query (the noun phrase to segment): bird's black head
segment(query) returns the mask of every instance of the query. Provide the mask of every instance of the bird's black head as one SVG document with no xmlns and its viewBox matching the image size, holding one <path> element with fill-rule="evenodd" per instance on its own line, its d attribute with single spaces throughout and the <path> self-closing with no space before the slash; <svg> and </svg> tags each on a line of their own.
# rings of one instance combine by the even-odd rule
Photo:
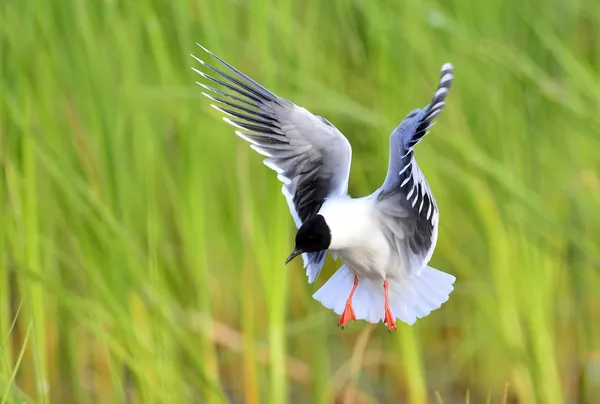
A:
<svg viewBox="0 0 600 404">
<path fill-rule="evenodd" d="M 297 232 L 295 242 L 295 249 L 286 260 L 286 264 L 288 263 L 297 256 L 303 253 L 320 251 L 329 249 L 331 241 L 331 234 L 330 229 L 323 216 L 318 214 L 304 222 Z"/>
</svg>

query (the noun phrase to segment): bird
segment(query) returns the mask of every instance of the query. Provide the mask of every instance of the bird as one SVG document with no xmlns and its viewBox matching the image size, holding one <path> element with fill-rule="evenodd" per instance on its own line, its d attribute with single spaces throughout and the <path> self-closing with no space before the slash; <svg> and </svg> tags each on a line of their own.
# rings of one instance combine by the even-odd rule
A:
<svg viewBox="0 0 600 404">
<path fill-rule="evenodd" d="M 212 102 L 211 106 L 224 115 L 223 120 L 235 128 L 235 134 L 249 143 L 251 148 L 263 157 L 264 164 L 276 172 L 297 230 L 294 249 L 285 261 L 286 265 L 298 256 L 302 257 L 309 283 L 313 283 L 321 272 L 328 252 L 344 263 L 313 295 L 314 299 L 340 316 L 338 324 L 343 329 L 350 320 L 363 320 L 370 323 L 384 322 L 389 331 L 397 329 L 396 319 L 409 325 L 426 316 L 446 302 L 454 288 L 455 276 L 428 266 L 438 239 L 439 210 L 431 189 L 416 161 L 414 153 L 415 146 L 426 136 L 443 108 L 453 80 L 453 66 L 449 63 L 443 64 L 438 85 L 429 103 L 425 107 L 412 110 L 391 133 L 388 170 L 382 185 L 369 196 L 354 198 L 347 193 L 353 149 L 346 137 L 328 120 L 272 92 L 198 43 L 213 65 L 190 53 L 199 66 L 191 69 L 204 79 L 195 83 L 205 90 L 201 93 Z"/>
</svg>

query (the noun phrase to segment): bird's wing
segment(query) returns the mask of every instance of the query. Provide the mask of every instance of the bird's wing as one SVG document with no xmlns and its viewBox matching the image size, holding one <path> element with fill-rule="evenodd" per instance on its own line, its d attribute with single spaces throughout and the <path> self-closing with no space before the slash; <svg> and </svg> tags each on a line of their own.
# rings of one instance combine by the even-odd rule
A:
<svg viewBox="0 0 600 404">
<path fill-rule="evenodd" d="M 283 184 L 282 191 L 285 196 L 295 223 L 298 228 L 309 218 L 317 213 L 326 198 L 346 194 L 351 161 L 351 146 L 343 134 L 324 118 L 314 115 L 304 108 L 276 95 L 203 47 L 198 45 L 207 53 L 218 62 L 220 69 L 215 67 L 192 55 L 204 68 L 205 72 L 192 68 L 205 79 L 206 83 L 196 82 L 208 91 L 204 95 L 216 103 L 211 106 L 228 116 L 223 119 L 240 130 L 234 132 L 240 137 L 249 142 L 252 149 L 265 156 L 264 164 L 278 173 L 278 178 Z M 303 254 L 304 263 L 307 268 L 307 275 L 311 283 L 316 279 L 325 260 L 326 251 Z M 221 90 L 205 84 L 209 82 L 217 84 L 223 88 Z"/>
<path fill-rule="evenodd" d="M 400 254 L 402 266 L 409 272 L 420 271 L 429 262 L 436 244 L 439 215 L 437 205 L 430 188 L 414 157 L 414 147 L 428 132 L 433 123 L 434 118 L 439 115 L 445 104 L 445 99 L 453 80 L 452 66 L 447 63 L 442 66 L 439 85 L 430 103 L 425 108 L 413 110 L 392 133 L 390 139 L 390 160 L 386 179 L 377 194 L 377 205 L 391 241 Z"/>
</svg>

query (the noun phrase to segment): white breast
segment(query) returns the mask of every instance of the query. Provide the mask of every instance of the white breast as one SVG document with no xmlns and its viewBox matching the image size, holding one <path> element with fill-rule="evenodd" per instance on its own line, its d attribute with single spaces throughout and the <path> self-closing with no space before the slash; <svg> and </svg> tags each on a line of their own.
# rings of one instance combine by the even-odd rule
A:
<svg viewBox="0 0 600 404">
<path fill-rule="evenodd" d="M 392 249 L 380 226 L 380 222 L 374 207 L 374 202 L 370 197 L 356 199 L 346 198 L 329 199 L 323 205 L 319 213 L 323 216 L 331 232 L 331 238 L 330 250 L 338 254 L 343 261 L 357 274 L 372 277 L 384 276 L 389 268 L 396 260 L 391 257 Z"/>
</svg>

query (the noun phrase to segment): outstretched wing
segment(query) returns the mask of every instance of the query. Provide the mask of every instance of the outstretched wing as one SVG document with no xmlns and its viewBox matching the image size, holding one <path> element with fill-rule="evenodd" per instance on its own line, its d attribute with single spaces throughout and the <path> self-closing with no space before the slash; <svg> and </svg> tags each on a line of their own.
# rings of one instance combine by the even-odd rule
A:
<svg viewBox="0 0 600 404">
<path fill-rule="evenodd" d="M 429 262 L 437 241 L 437 229 L 439 218 L 438 208 L 430 188 L 414 157 L 414 146 L 426 135 L 433 124 L 434 118 L 439 115 L 445 104 L 445 100 L 453 80 L 452 66 L 447 63 L 442 66 L 439 85 L 430 103 L 422 110 L 413 110 L 392 133 L 390 139 L 390 159 L 387 176 L 377 195 L 378 208 L 382 214 L 382 221 L 386 226 L 389 234 L 400 255 L 403 267 L 408 271 L 420 271 Z"/>
<path fill-rule="evenodd" d="M 276 95 L 200 45 L 199 46 L 229 72 L 221 70 L 192 55 L 205 68 L 206 72 L 192 69 L 209 82 L 218 84 L 223 89 L 218 89 L 204 83 L 196 82 L 211 93 L 201 93 L 219 105 L 212 104 L 214 108 L 227 115 L 223 120 L 239 129 L 235 134 L 249 142 L 255 151 L 265 156 L 264 164 L 278 173 L 278 178 L 283 184 L 282 191 L 286 198 L 296 226 L 300 227 L 304 221 L 316 214 L 327 197 L 346 194 L 351 161 L 351 147 L 347 139 L 328 121 Z M 304 263 L 307 268 L 307 275 L 311 283 L 316 279 L 325 260 L 326 251 L 303 254 Z M 213 76 L 206 73 L 212 72 Z"/>
</svg>

